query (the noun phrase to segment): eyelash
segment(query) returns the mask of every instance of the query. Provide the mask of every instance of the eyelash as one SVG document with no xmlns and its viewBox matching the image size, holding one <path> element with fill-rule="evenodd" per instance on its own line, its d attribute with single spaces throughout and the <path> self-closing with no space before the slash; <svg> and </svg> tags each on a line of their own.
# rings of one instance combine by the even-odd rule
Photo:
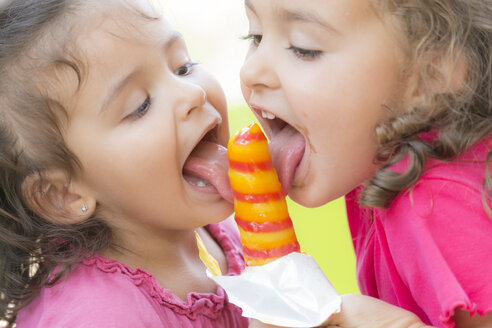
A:
<svg viewBox="0 0 492 328">
<path fill-rule="evenodd" d="M 301 59 L 308 60 L 313 60 L 321 56 L 322 55 L 322 51 L 305 49 L 293 46 L 288 47 L 287 49 L 293 52 L 295 56 Z M 247 35 L 241 38 L 241 39 L 250 41 L 252 45 L 258 47 L 261 42 L 262 38 L 262 35 L 254 34 L 249 34 Z"/>
<path fill-rule="evenodd" d="M 140 107 L 136 109 L 133 113 L 128 116 L 131 118 L 139 118 L 144 116 L 148 111 L 152 103 L 152 99 L 148 96 L 145 100 L 140 106 Z"/>
<path fill-rule="evenodd" d="M 151 97 L 147 96 L 145 100 L 133 113 L 128 116 L 130 118 L 139 118 L 144 116 L 148 111 L 151 106 L 152 102 L 152 101 Z M 185 76 L 190 74 L 191 72 L 191 68 L 196 65 L 198 65 L 198 63 L 194 62 L 189 62 L 177 69 L 175 73 L 176 74 L 180 76 Z M 185 72 L 181 72 L 182 68 L 187 70 Z"/>
<path fill-rule="evenodd" d="M 179 76 L 184 76 L 189 75 L 192 71 L 192 67 L 198 65 L 198 63 L 190 61 L 184 65 L 178 68 L 179 69 L 175 71 L 175 74 Z M 182 73 L 179 72 L 183 69 L 186 69 L 186 72 Z"/>
<path fill-rule="evenodd" d="M 300 48 L 293 46 L 288 47 L 287 49 L 292 51 L 297 58 L 308 60 L 313 60 L 321 56 L 322 55 L 322 51 L 316 50 L 311 50 Z"/>
<path fill-rule="evenodd" d="M 257 46 L 260 44 L 262 39 L 262 35 L 254 34 L 247 34 L 249 35 L 243 36 L 241 38 L 242 40 L 246 40 L 252 42 L 250 43 L 256 46 Z"/>
</svg>

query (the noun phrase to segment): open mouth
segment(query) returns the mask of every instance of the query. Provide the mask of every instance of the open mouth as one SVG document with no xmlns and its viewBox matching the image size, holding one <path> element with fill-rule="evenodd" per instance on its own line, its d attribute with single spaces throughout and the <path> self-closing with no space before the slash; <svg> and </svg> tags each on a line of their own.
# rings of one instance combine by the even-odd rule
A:
<svg viewBox="0 0 492 328">
<path fill-rule="evenodd" d="M 227 149 L 218 142 L 218 124 L 216 123 L 209 126 L 204 132 L 203 136 L 200 138 L 184 164 L 182 172 L 184 180 L 192 187 L 200 192 L 214 194 L 219 194 L 225 199 L 232 202 L 233 198 L 228 176 L 228 166 Z"/>
<path fill-rule="evenodd" d="M 297 129 L 272 113 L 258 106 L 252 105 L 251 108 L 255 113 L 268 136 L 270 140 L 269 148 L 273 163 L 277 171 L 281 183 L 285 193 L 287 194 L 296 176 L 299 167 L 304 157 L 306 149 L 306 141 L 304 136 Z"/>
</svg>

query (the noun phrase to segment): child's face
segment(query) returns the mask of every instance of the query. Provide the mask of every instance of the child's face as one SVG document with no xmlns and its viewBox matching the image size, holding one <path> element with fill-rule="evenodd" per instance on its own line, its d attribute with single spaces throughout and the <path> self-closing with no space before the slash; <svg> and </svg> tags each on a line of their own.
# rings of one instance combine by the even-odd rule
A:
<svg viewBox="0 0 492 328">
<path fill-rule="evenodd" d="M 68 97 L 70 124 L 64 136 L 68 145 L 81 161 L 83 169 L 74 179 L 90 195 L 96 198 L 101 214 L 113 226 L 135 233 L 145 229 L 158 233 L 156 227 L 168 229 L 187 229 L 222 220 L 232 212 L 232 206 L 219 195 L 231 192 L 227 182 L 227 159 L 224 146 L 229 139 L 225 97 L 217 81 L 201 67 L 192 63 L 183 39 L 164 20 L 150 21 L 129 12 L 108 15 L 78 38 L 77 45 L 86 64 L 85 79 L 79 90 Z"/>
<path fill-rule="evenodd" d="M 391 29 L 374 10 L 368 0 L 310 0 L 306 1 L 290 0 L 246 0 L 246 9 L 252 37 L 252 44 L 241 72 L 242 89 L 246 100 L 263 125 L 271 140 L 271 151 L 284 187 L 290 186 L 289 194 L 296 201 L 307 206 L 318 206 L 343 195 L 370 177 L 377 167 L 373 160 L 378 145 L 375 132 L 376 124 L 388 116 L 387 108 L 395 108 L 395 99 L 400 99 L 400 52 Z M 262 112 L 275 115 L 276 119 L 262 118 Z"/>
</svg>

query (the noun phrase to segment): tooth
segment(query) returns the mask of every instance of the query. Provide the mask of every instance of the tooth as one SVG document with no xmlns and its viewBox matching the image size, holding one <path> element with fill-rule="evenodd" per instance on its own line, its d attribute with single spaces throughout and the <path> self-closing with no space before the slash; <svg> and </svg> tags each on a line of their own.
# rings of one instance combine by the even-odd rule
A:
<svg viewBox="0 0 492 328">
<path fill-rule="evenodd" d="M 196 186 L 201 187 L 205 187 L 206 185 L 204 181 L 198 181 L 196 184 Z"/>
<path fill-rule="evenodd" d="M 272 120 L 276 118 L 276 116 L 274 114 L 263 111 L 262 110 L 261 114 L 263 118 Z"/>
</svg>

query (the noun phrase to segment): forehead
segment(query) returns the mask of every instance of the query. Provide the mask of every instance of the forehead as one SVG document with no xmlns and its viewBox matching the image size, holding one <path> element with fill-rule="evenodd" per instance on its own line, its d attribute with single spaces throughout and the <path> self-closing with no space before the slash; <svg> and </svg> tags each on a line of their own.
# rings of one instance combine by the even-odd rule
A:
<svg viewBox="0 0 492 328">
<path fill-rule="evenodd" d="M 341 23 L 346 22 L 355 22 L 358 20 L 364 19 L 375 14 L 374 7 L 371 0 L 307 0 L 303 1 L 293 0 L 245 0 L 245 6 L 258 16 L 269 15 L 275 18 L 284 19 L 292 16 L 285 13 L 309 13 L 333 21 L 337 21 Z"/>
<path fill-rule="evenodd" d="M 149 41 L 159 35 L 157 24 L 162 30 L 170 27 L 164 24 L 161 14 L 157 12 L 148 0 L 111 0 L 102 2 L 91 8 L 87 14 L 73 32 L 74 45 L 80 52 L 88 48 L 99 38 L 110 38 L 114 37 L 128 41 L 138 39 Z"/>
<path fill-rule="evenodd" d="M 159 17 L 152 17 L 142 16 L 137 13 L 122 12 L 118 15 L 104 16 L 99 20 L 99 24 L 89 26 L 86 31 L 78 36 L 75 46 L 86 59 L 89 63 L 104 55 L 109 51 L 113 50 L 116 45 L 120 46 L 133 44 L 144 45 L 154 45 L 162 43 L 168 35 L 175 32 L 166 21 Z M 120 57 L 126 54 L 120 53 Z"/>
<path fill-rule="evenodd" d="M 116 60 L 115 53 L 122 58 L 124 51 L 117 52 L 124 45 L 143 43 L 151 44 L 161 42 L 167 31 L 172 31 L 170 27 L 146 0 L 116 0 L 98 1 L 86 0 L 73 14 L 69 13 L 59 25 L 61 31 L 56 34 L 51 33 L 57 40 L 45 43 L 53 45 L 52 49 L 43 50 L 44 56 L 48 61 L 38 78 L 43 93 L 71 108 L 77 100 L 76 95 L 84 86 L 90 75 L 95 73 L 94 66 Z"/>
</svg>

